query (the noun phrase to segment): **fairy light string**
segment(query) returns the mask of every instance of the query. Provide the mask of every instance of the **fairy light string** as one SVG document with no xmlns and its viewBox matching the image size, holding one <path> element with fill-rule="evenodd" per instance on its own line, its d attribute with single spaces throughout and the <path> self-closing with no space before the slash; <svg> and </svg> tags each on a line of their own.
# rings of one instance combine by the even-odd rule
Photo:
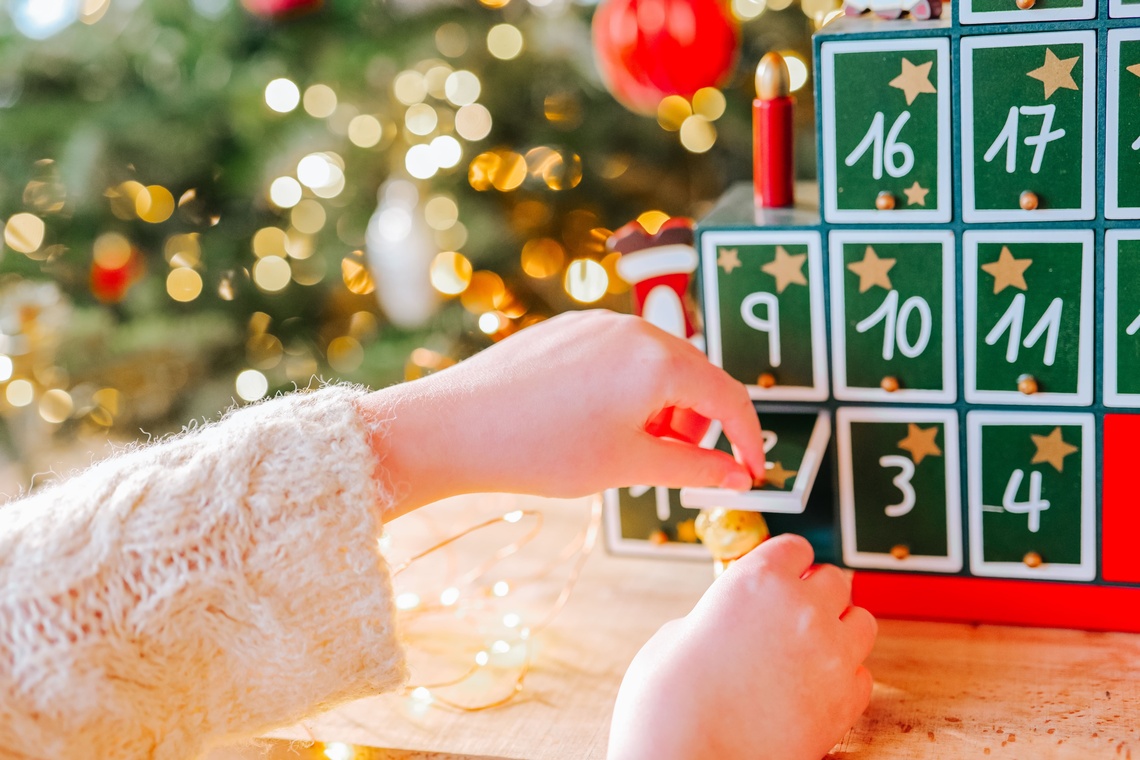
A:
<svg viewBox="0 0 1140 760">
<path fill-rule="evenodd" d="M 503 625 L 519 631 L 516 635 L 499 637 L 489 646 L 481 646 L 474 656 L 474 663 L 455 676 L 405 686 L 404 693 L 417 708 L 436 706 L 467 713 L 481 712 L 505 705 L 523 693 L 525 680 L 532 670 L 535 654 L 535 637 L 550 625 L 568 602 L 579 579 L 584 565 L 596 545 L 602 518 L 602 500 L 596 496 L 591 502 L 586 525 L 554 558 L 540 566 L 538 570 L 508 580 L 501 580 L 472 594 L 474 585 L 508 558 L 517 555 L 541 534 L 546 519 L 541 511 L 533 509 L 514 510 L 498 517 L 482 521 L 450 536 L 394 566 L 393 577 L 399 576 L 414 565 L 470 536 L 504 524 L 516 524 L 526 519 L 534 522 L 522 536 L 498 548 L 490 557 L 445 583 L 443 592 L 433 601 L 427 601 L 427 595 L 405 590 L 396 597 L 401 616 L 401 627 L 410 647 L 417 644 L 417 624 L 439 614 L 458 614 L 465 609 L 464 601 L 477 603 L 463 613 L 468 615 L 489 597 L 502 597 L 545 581 L 561 566 L 570 561 L 570 569 L 552 604 L 534 625 L 523 626 L 523 616 L 510 611 L 502 616 Z M 514 678 L 502 694 L 474 704 L 461 702 L 440 692 L 465 685 L 491 668 L 503 668 L 492 662 L 492 656 L 506 654 L 521 646 L 521 661 L 515 666 Z"/>
</svg>

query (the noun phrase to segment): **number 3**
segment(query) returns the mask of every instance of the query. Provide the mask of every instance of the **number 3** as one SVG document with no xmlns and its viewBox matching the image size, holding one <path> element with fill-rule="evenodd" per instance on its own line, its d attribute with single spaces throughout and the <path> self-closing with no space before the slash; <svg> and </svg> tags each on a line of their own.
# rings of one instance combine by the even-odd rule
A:
<svg viewBox="0 0 1140 760">
<path fill-rule="evenodd" d="M 916 503 L 916 493 L 911 481 L 915 473 L 914 463 L 908 457 L 897 455 L 887 455 L 879 459 L 880 466 L 884 468 L 896 467 L 900 469 L 900 473 L 892 479 L 892 483 L 903 493 L 903 500 L 899 503 L 885 507 L 885 514 L 890 517 L 898 517 L 908 514 L 914 507 Z"/>
</svg>

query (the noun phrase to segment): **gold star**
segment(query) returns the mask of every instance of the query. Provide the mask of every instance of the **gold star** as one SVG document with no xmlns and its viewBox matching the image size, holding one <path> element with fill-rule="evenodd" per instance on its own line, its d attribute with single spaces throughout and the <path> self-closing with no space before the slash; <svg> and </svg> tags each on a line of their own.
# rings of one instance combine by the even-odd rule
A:
<svg viewBox="0 0 1140 760">
<path fill-rule="evenodd" d="M 917 179 L 911 187 L 903 190 L 907 198 L 908 205 L 915 205 L 926 206 L 925 200 L 930 191 L 928 188 L 924 188 L 920 186 Z"/>
<path fill-rule="evenodd" d="M 1030 464 L 1046 462 L 1052 465 L 1058 472 L 1062 472 L 1064 459 L 1067 456 L 1078 451 L 1078 447 L 1065 442 L 1062 438 L 1061 428 L 1056 426 L 1048 436 L 1034 435 L 1030 436 L 1036 448 L 1036 452 Z"/>
<path fill-rule="evenodd" d="M 725 270 L 725 274 L 730 274 L 734 269 L 742 266 L 738 254 L 738 249 L 721 248 L 718 255 L 717 265 Z"/>
<path fill-rule="evenodd" d="M 762 271 L 776 278 L 776 287 L 777 293 L 781 293 L 791 284 L 808 285 L 802 270 L 808 254 L 789 255 L 782 246 L 777 246 L 775 259 L 761 267 Z"/>
<path fill-rule="evenodd" d="M 981 265 L 981 269 L 994 277 L 994 294 L 998 294 L 1007 287 L 1011 286 L 1027 292 L 1027 285 L 1024 278 L 1024 272 L 1033 263 L 1031 259 L 1015 259 L 1007 246 L 1003 246 L 997 261 Z"/>
<path fill-rule="evenodd" d="M 697 536 L 695 528 L 695 522 L 692 518 L 678 523 L 676 527 L 677 542 L 688 543 L 697 543 Z"/>
<path fill-rule="evenodd" d="M 1079 59 L 1079 55 L 1068 59 L 1058 59 L 1051 49 L 1046 48 L 1044 65 L 1027 73 L 1029 77 L 1039 80 L 1044 84 L 1044 96 L 1047 101 L 1057 89 L 1080 90 L 1072 76 L 1072 70 Z"/>
<path fill-rule="evenodd" d="M 849 264 L 847 268 L 858 275 L 860 279 L 859 292 L 863 293 L 878 285 L 889 291 L 893 288 L 888 273 L 896 263 L 896 259 L 879 258 L 871 246 L 867 246 L 863 260 Z"/>
<path fill-rule="evenodd" d="M 793 471 L 785 470 L 780 462 L 772 462 L 770 468 L 765 471 L 765 482 L 770 484 L 777 488 L 782 489 L 786 487 L 786 481 L 791 478 L 797 475 L 798 471 Z"/>
<path fill-rule="evenodd" d="M 1127 71 L 1139 77 L 1140 77 L 1140 64 L 1136 64 L 1127 67 Z"/>
<path fill-rule="evenodd" d="M 928 80 L 933 60 L 916 66 L 907 59 L 903 57 L 901 73 L 889 83 L 890 86 L 904 91 L 906 98 L 907 106 L 911 105 L 920 93 L 936 93 L 935 86 Z"/>
<path fill-rule="evenodd" d="M 915 465 L 920 464 L 926 456 L 942 456 L 942 451 L 935 441 L 938 431 L 938 426 L 922 429 L 913 423 L 908 423 L 908 435 L 897 444 L 900 449 L 910 452 Z"/>
</svg>

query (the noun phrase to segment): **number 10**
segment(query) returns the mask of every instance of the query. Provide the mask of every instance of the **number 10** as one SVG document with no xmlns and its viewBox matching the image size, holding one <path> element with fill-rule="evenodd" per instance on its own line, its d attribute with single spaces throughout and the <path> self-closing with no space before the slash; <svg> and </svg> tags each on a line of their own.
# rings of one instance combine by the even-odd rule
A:
<svg viewBox="0 0 1140 760">
<path fill-rule="evenodd" d="M 884 322 L 884 334 L 882 355 L 883 359 L 888 361 L 893 359 L 896 344 L 901 353 L 908 358 L 915 358 L 923 353 L 930 340 L 932 328 L 932 315 L 930 307 L 926 300 L 918 296 L 909 297 L 899 308 L 899 293 L 895 290 L 891 290 L 881 305 L 871 314 L 855 325 L 857 332 L 864 333 L 880 322 Z M 917 312 L 919 320 L 919 335 L 913 344 L 908 340 L 907 331 L 911 315 Z"/>
</svg>

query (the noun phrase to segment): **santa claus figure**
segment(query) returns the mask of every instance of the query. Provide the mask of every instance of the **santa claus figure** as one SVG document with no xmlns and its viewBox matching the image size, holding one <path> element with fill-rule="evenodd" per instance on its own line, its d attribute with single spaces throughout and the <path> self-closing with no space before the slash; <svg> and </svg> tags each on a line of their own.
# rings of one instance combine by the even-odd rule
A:
<svg viewBox="0 0 1140 760">
<path fill-rule="evenodd" d="M 691 219 L 677 217 L 667 221 L 652 235 L 637 221 L 630 222 L 614 233 L 607 243 L 608 248 L 621 254 L 617 264 L 617 273 L 632 287 L 634 312 L 659 328 L 677 336 L 699 342 L 695 320 L 688 294 L 690 283 L 698 264 L 698 255 L 693 245 L 693 228 Z"/>
</svg>

